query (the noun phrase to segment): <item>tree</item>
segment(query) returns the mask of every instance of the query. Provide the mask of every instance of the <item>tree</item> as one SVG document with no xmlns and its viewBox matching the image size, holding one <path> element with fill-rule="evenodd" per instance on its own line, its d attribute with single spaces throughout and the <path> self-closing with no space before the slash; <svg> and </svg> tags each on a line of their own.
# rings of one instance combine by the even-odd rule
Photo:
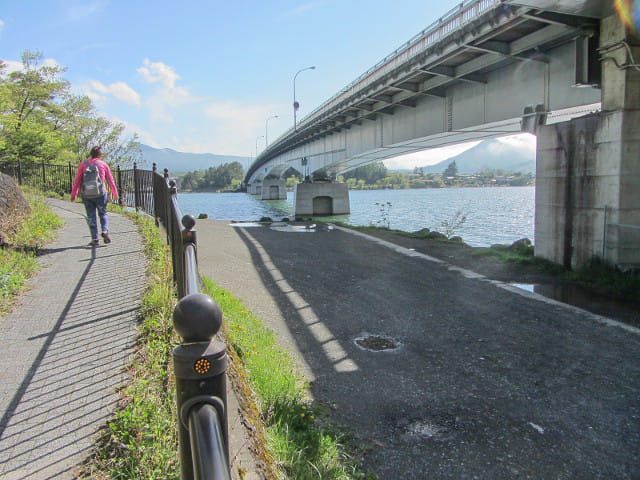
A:
<svg viewBox="0 0 640 480">
<path fill-rule="evenodd" d="M 5 67 L 0 70 L 1 109 L 0 116 L 2 142 L 0 155 L 28 160 L 53 159 L 68 146 L 68 139 L 61 130 L 57 129 L 57 119 L 60 114 L 60 98 L 69 92 L 70 84 L 60 76 L 65 70 L 57 66 L 38 66 L 44 55 L 38 51 L 26 50 L 22 56 L 23 69 L 4 75 Z"/>
<path fill-rule="evenodd" d="M 70 83 L 61 76 L 65 69 L 58 66 L 40 66 L 43 56 L 42 52 L 26 50 L 22 56 L 22 70 L 5 74 L 5 64 L 0 62 L 0 156 L 19 159 L 23 161 L 80 161 L 87 157 L 91 148 L 96 145 L 102 145 L 107 162 L 130 166 L 141 158 L 141 149 L 136 135 L 130 138 L 123 137 L 124 125 L 109 120 L 99 114 L 88 97 L 73 95 L 70 90 Z"/>
<path fill-rule="evenodd" d="M 374 185 L 379 180 L 383 179 L 389 175 L 389 172 L 382 162 L 377 162 L 362 166 L 350 171 L 344 173 L 344 179 L 354 178 L 358 181 L 362 179 L 366 185 Z"/>
<path fill-rule="evenodd" d="M 457 167 L 455 161 L 452 161 L 447 167 L 443 173 L 443 177 L 447 178 L 448 177 L 457 177 L 457 173 L 458 173 Z"/>
</svg>

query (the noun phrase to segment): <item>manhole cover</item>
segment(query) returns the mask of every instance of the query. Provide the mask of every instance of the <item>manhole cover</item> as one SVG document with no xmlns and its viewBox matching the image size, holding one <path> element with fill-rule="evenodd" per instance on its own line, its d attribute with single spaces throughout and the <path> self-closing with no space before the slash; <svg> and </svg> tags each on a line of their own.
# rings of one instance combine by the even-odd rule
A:
<svg viewBox="0 0 640 480">
<path fill-rule="evenodd" d="M 359 337 L 355 338 L 355 344 L 364 349 L 372 351 L 383 351 L 394 350 L 400 347 L 399 342 L 392 338 L 387 336 L 366 334 Z"/>
</svg>

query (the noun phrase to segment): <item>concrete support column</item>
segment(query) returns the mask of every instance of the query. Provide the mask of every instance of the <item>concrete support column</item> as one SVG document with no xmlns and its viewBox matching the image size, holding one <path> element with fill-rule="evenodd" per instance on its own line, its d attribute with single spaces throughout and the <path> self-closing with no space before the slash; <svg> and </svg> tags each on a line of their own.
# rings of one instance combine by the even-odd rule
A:
<svg viewBox="0 0 640 480">
<path fill-rule="evenodd" d="M 261 200 L 286 200 L 286 183 L 284 179 L 279 179 L 265 178 L 262 183 Z"/>
<path fill-rule="evenodd" d="M 349 214 L 350 212 L 349 196 L 347 184 L 343 183 L 321 182 L 315 183 L 300 183 L 296 185 L 294 197 L 294 216 L 323 216 Z"/>
<path fill-rule="evenodd" d="M 593 257 L 606 257 L 607 261 L 622 266 L 640 266 L 640 231 L 628 226 L 640 226 L 640 71 L 630 65 L 640 60 L 640 40 L 629 33 L 617 15 L 604 19 L 601 24 L 600 47 L 602 62 L 602 112 L 558 124 L 541 127 L 538 131 L 535 252 L 537 256 L 543 257 L 570 268 L 577 268 Z M 607 223 L 618 224 L 608 226 L 605 240 L 605 207 L 607 207 Z"/>
</svg>

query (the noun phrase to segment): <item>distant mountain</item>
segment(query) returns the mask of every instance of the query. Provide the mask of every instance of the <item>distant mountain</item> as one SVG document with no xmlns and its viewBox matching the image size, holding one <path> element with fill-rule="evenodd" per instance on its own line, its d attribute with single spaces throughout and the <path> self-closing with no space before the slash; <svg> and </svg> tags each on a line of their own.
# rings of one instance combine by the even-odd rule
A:
<svg viewBox="0 0 640 480">
<path fill-rule="evenodd" d="M 535 152 L 520 149 L 508 144 L 495 139 L 490 139 L 483 141 L 476 146 L 436 164 L 428 166 L 422 167 L 425 173 L 442 173 L 451 162 L 455 161 L 458 173 L 467 174 L 474 174 L 486 168 L 495 169 L 501 169 L 511 172 L 531 173 L 535 174 L 536 168 Z"/>
<path fill-rule="evenodd" d="M 168 148 L 158 149 L 142 144 L 141 146 L 143 157 L 143 161 L 145 168 L 151 168 L 152 164 L 155 163 L 159 171 L 167 168 L 172 176 L 196 170 L 205 170 L 211 167 L 216 167 L 226 163 L 239 162 L 246 169 L 249 158 L 240 156 L 189 153 L 176 151 Z"/>
</svg>

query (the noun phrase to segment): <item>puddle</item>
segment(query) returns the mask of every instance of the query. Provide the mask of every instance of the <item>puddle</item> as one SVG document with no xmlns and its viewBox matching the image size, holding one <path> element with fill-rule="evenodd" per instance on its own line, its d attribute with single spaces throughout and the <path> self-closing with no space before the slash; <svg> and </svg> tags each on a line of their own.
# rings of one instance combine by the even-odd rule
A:
<svg viewBox="0 0 640 480">
<path fill-rule="evenodd" d="M 365 350 L 372 351 L 390 351 L 398 349 L 400 346 L 400 342 L 391 337 L 380 335 L 364 334 L 354 339 L 354 343 L 359 347 Z"/>
<path fill-rule="evenodd" d="M 636 327 L 640 327 L 640 313 L 629 306 L 623 305 L 613 300 L 582 288 L 577 285 L 561 285 L 527 284 L 513 283 L 512 286 L 529 292 L 538 294 L 557 301 L 578 307 L 587 311 L 625 323 Z"/>
<path fill-rule="evenodd" d="M 231 223 L 230 226 L 233 227 L 260 227 L 264 226 L 263 224 L 256 222 L 239 222 L 235 223 Z"/>
</svg>

